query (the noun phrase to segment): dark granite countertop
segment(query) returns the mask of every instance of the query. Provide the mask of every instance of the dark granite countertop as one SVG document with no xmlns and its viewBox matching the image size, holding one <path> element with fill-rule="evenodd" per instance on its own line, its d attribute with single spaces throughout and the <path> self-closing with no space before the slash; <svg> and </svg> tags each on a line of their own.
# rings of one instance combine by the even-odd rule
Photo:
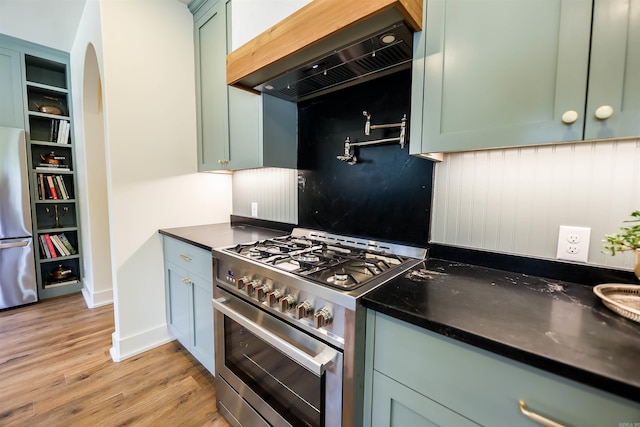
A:
<svg viewBox="0 0 640 427">
<path fill-rule="evenodd" d="M 635 401 L 640 403 L 640 324 L 621 317 L 604 306 L 589 286 L 437 259 L 430 259 L 421 263 L 406 274 L 391 281 L 365 296 L 362 302 L 366 307 L 509 358 Z"/>
<path fill-rule="evenodd" d="M 160 234 L 166 235 L 196 246 L 210 251 L 214 248 L 230 246 L 289 234 L 288 232 L 249 225 L 226 223 L 213 224 L 163 229 L 159 230 Z"/>
</svg>

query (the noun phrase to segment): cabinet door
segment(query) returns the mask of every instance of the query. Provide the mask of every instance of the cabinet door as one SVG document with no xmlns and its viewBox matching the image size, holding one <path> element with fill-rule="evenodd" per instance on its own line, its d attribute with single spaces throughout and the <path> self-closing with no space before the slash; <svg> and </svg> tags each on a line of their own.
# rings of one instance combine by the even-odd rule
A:
<svg viewBox="0 0 640 427">
<path fill-rule="evenodd" d="M 189 349 L 191 348 L 190 318 L 191 314 L 190 303 L 190 285 L 189 276 L 187 272 L 171 264 L 167 264 L 165 282 L 166 289 L 167 319 L 168 327 L 182 345 Z"/>
<path fill-rule="evenodd" d="M 373 379 L 372 426 L 404 427 L 409 426 L 417 427 L 442 426 L 477 426 L 477 424 L 407 387 L 374 370 Z"/>
<path fill-rule="evenodd" d="M 192 354 L 215 376 L 214 363 L 214 322 L 212 301 L 213 297 L 213 285 L 211 280 L 207 280 L 194 276 L 192 279 L 192 287 L 191 302 L 193 309 L 193 321 Z"/>
<path fill-rule="evenodd" d="M 418 39 L 414 61 L 423 74 L 414 78 L 414 97 L 419 97 L 425 105 L 412 116 L 411 154 L 443 151 L 457 151 L 575 140 L 582 139 L 587 78 L 591 16 L 591 0 L 560 1 L 554 0 L 430 0 L 426 5 L 424 40 Z M 567 125 L 562 122 L 563 112 L 575 110 L 579 116 L 574 123 Z"/>
<path fill-rule="evenodd" d="M 225 5 L 224 1 L 218 1 L 200 18 L 194 23 L 195 29 L 196 100 L 197 106 L 198 171 L 205 171 L 223 169 L 229 158 L 229 144 L 226 73 L 226 30 Z"/>
<path fill-rule="evenodd" d="M 588 98 L 586 113 L 585 139 L 593 139 L 634 136 L 640 135 L 640 0 L 594 0 L 594 13 Z M 611 106 L 614 113 L 607 119 L 598 119 L 595 114 L 597 109 L 603 106 Z"/>
<path fill-rule="evenodd" d="M 640 418 L 640 404 L 610 394 L 503 357 L 384 315 L 377 312 L 375 323 L 373 364 L 375 370 L 449 409 L 484 426 L 534 426 L 539 425 L 521 413 L 518 403 L 521 399 L 534 411 L 565 425 L 578 426 L 600 426 L 621 425 L 628 421 L 637 422 Z M 457 425 L 455 422 L 443 425 Z M 372 407 L 376 407 L 375 397 Z M 376 387 L 374 378 L 373 393 Z"/>
<path fill-rule="evenodd" d="M 24 129 L 24 124 L 22 94 L 22 85 L 20 61 L 20 54 L 16 51 L 0 47 L 0 126 L 4 126 Z"/>
<path fill-rule="evenodd" d="M 228 169 L 241 169 L 254 168 L 262 166 L 262 154 L 260 144 L 260 127 L 261 123 L 260 114 L 260 96 L 246 91 L 228 86 L 229 141 L 230 139 L 230 152 Z"/>
</svg>

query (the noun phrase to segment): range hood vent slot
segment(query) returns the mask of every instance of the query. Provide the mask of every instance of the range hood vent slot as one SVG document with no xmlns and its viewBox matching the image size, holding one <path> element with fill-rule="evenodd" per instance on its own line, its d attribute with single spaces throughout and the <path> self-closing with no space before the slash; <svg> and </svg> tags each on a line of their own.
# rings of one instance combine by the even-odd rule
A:
<svg viewBox="0 0 640 427">
<path fill-rule="evenodd" d="M 329 55 L 323 56 L 300 67 L 259 85 L 253 89 L 290 101 L 299 101 L 345 87 L 351 84 L 358 83 L 409 67 L 412 59 L 412 35 L 406 26 L 402 23 L 397 23 L 363 40 L 338 49 Z M 396 40 L 386 45 L 380 41 L 383 35 L 394 34 Z"/>
<path fill-rule="evenodd" d="M 228 84 L 245 89 L 259 91 L 290 101 L 298 102 L 411 67 L 413 44 L 413 31 L 421 30 L 422 0 L 370 0 L 365 4 L 340 0 L 324 0 L 320 2 L 313 1 L 290 17 L 291 22 L 283 21 L 230 54 L 227 58 L 227 72 Z M 356 21 L 336 24 L 337 30 L 319 35 L 317 41 L 309 40 L 301 41 L 298 51 L 292 48 L 290 53 L 280 52 L 282 45 L 291 46 L 291 33 L 297 33 L 302 38 L 308 37 L 313 30 L 304 31 L 314 26 L 307 19 L 316 22 L 332 22 L 328 15 L 335 21 L 336 16 L 347 15 Z"/>
</svg>

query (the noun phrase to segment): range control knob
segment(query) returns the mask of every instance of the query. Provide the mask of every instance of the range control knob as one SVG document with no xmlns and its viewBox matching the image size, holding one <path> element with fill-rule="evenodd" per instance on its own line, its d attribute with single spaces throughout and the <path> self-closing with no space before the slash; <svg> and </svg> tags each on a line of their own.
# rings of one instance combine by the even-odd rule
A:
<svg viewBox="0 0 640 427">
<path fill-rule="evenodd" d="M 314 314 L 314 324 L 315 328 L 320 328 L 325 326 L 331 323 L 332 318 L 331 313 L 328 308 L 325 307 L 320 310 Z"/>
<path fill-rule="evenodd" d="M 243 277 L 235 279 L 235 285 L 238 290 L 242 290 L 248 282 L 249 281 L 248 277 L 244 276 Z"/>
<path fill-rule="evenodd" d="M 304 301 L 296 307 L 296 318 L 299 319 L 305 318 L 313 313 L 313 308 L 312 304 L 308 301 Z"/>
<path fill-rule="evenodd" d="M 272 286 L 268 284 L 262 284 L 264 285 L 258 287 L 256 291 L 257 291 L 257 296 L 258 300 L 262 301 L 266 299 L 268 294 L 272 291 Z"/>
<path fill-rule="evenodd" d="M 252 280 L 247 284 L 246 289 L 248 295 L 254 295 L 255 292 L 257 288 L 261 286 L 261 283 L 257 280 Z"/>
<path fill-rule="evenodd" d="M 293 295 L 289 294 L 279 299 L 279 307 L 281 312 L 285 312 L 289 310 L 295 305 L 296 301 L 295 297 Z"/>
<path fill-rule="evenodd" d="M 281 289 L 276 289 L 267 293 L 267 305 L 272 306 L 276 305 L 279 299 L 284 293 Z"/>
</svg>

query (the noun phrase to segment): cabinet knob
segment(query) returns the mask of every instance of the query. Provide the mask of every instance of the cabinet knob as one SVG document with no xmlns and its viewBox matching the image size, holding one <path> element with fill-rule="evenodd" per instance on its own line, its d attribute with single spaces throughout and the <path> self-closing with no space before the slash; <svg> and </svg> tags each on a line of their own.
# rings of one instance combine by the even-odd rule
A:
<svg viewBox="0 0 640 427">
<path fill-rule="evenodd" d="M 192 283 L 192 281 L 188 278 L 182 278 L 182 282 L 186 285 L 188 285 Z"/>
<path fill-rule="evenodd" d="M 225 159 L 220 159 L 222 160 L 218 160 L 218 163 L 222 165 L 225 164 L 227 164 L 229 161 Z"/>
<path fill-rule="evenodd" d="M 191 261 L 193 259 L 187 256 L 188 255 L 181 254 L 178 256 L 183 260 L 187 261 Z"/>
<path fill-rule="evenodd" d="M 575 122 L 578 118 L 579 116 L 576 110 L 568 110 L 563 114 L 561 119 L 564 124 L 571 124 Z"/>
<path fill-rule="evenodd" d="M 614 111 L 612 107 L 608 105 L 604 105 L 599 107 L 598 107 L 595 112 L 595 117 L 600 120 L 604 120 L 608 119 L 612 115 Z"/>
</svg>

